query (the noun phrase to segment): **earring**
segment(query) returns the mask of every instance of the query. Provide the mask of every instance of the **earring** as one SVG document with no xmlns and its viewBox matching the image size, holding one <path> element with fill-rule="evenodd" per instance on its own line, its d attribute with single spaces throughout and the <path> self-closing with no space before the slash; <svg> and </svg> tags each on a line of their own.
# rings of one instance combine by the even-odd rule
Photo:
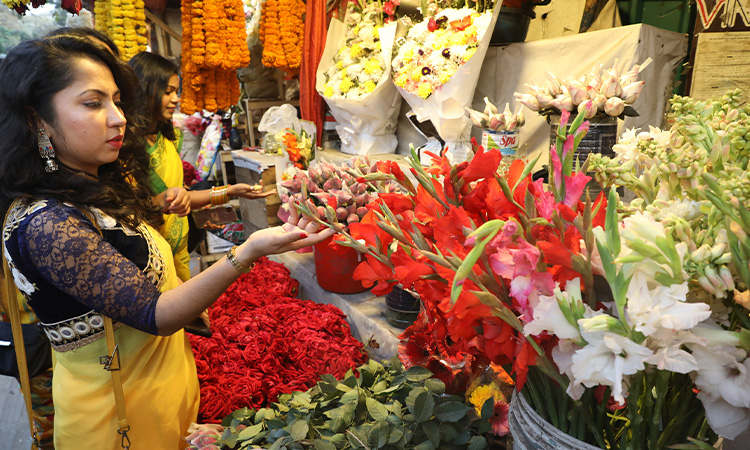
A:
<svg viewBox="0 0 750 450">
<path fill-rule="evenodd" d="M 49 173 L 56 172 L 58 169 L 58 164 L 54 161 L 55 153 L 52 144 L 44 128 L 40 127 L 37 131 L 38 135 L 38 144 L 40 156 L 46 161 L 45 171 Z"/>
</svg>

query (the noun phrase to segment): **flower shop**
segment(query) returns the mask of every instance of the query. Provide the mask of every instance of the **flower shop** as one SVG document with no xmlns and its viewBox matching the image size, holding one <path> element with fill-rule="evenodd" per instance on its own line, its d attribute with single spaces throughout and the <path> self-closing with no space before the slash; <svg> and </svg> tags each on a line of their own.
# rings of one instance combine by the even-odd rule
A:
<svg viewBox="0 0 750 450">
<path fill-rule="evenodd" d="M 201 387 L 198 422 L 185 435 L 185 447 L 196 450 L 263 448 L 282 449 L 738 449 L 750 447 L 750 85 L 740 68 L 750 63 L 742 46 L 750 43 L 750 7 L 741 1 L 488 0 L 164 0 L 63 1 L 58 6 L 74 14 L 89 14 L 91 25 L 114 40 L 125 60 L 147 48 L 180 64 L 180 105 L 173 124 L 183 130 L 184 184 L 217 189 L 235 183 L 250 183 L 271 195 L 253 199 L 212 196 L 210 207 L 192 213 L 195 228 L 204 235 L 191 254 L 191 273 L 198 273 L 257 230 L 303 215 L 336 234 L 313 247 L 263 259 L 228 288 L 207 312 L 210 326 L 189 335 Z M 10 8 L 29 15 L 45 1 L 2 0 Z"/>
</svg>

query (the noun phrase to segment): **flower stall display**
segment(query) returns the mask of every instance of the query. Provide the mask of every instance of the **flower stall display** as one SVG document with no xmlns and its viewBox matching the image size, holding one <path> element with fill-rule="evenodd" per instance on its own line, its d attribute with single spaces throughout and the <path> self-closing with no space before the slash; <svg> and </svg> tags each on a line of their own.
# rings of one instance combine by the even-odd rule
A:
<svg viewBox="0 0 750 450">
<path fill-rule="evenodd" d="M 419 122 L 431 121 L 440 137 L 446 144 L 449 159 L 456 162 L 467 160 L 471 154 L 470 133 L 471 123 L 463 110 L 471 104 L 481 68 L 502 0 L 493 5 L 482 2 L 473 3 L 478 8 L 444 9 L 433 15 L 426 14 L 424 20 L 409 27 L 405 35 L 397 38 L 394 50 L 395 55 L 392 64 L 392 77 L 400 93 L 411 107 Z"/>
<path fill-rule="evenodd" d="M 377 197 L 377 189 L 363 178 L 377 171 L 377 167 L 388 163 L 380 161 L 371 164 L 367 156 L 354 156 L 348 161 L 340 165 L 332 164 L 326 161 L 322 161 L 305 171 L 294 169 L 287 172 L 284 180 L 280 184 L 279 194 L 283 204 L 277 213 L 282 221 L 287 221 L 293 206 L 309 200 L 315 210 L 316 216 L 325 220 L 330 206 L 330 212 L 335 220 L 328 223 L 340 222 L 346 225 L 359 222 L 367 212 L 366 205 Z M 395 189 L 395 185 L 389 183 L 381 189 L 388 191 Z"/>
<path fill-rule="evenodd" d="M 341 378 L 352 369 L 366 362 L 367 357 L 362 344 L 352 337 L 344 314 L 335 306 L 292 298 L 297 294 L 298 282 L 290 277 L 288 268 L 264 258 L 257 263 L 252 272 L 241 277 L 226 290 L 209 311 L 211 338 L 189 335 L 197 365 L 201 396 L 199 415 L 200 423 L 219 423 L 221 419 L 239 408 L 263 408 L 295 391 L 305 391 L 314 386 L 321 375 L 329 374 Z"/>
<path fill-rule="evenodd" d="M 227 110 L 239 100 L 239 82 L 236 75 L 236 70 L 249 64 L 250 58 L 249 51 L 246 43 L 245 18 L 242 0 L 208 0 L 197 2 L 182 0 L 182 91 L 180 108 L 183 113 L 190 114 L 204 110 L 215 113 L 219 110 Z"/>
<path fill-rule="evenodd" d="M 315 158 L 315 139 L 303 127 L 298 131 L 288 128 L 276 135 L 276 140 L 282 143 L 281 147 L 288 160 L 295 168 L 303 170 L 307 169 L 310 163 Z"/>
<path fill-rule="evenodd" d="M 562 79 L 549 72 L 545 73 L 548 79 L 545 85 L 528 85 L 530 91 L 526 94 L 517 92 L 514 95 L 517 100 L 531 110 L 544 116 L 559 115 L 562 111 L 583 113 L 586 119 L 590 119 L 597 115 L 605 115 L 613 117 L 620 117 L 624 115 L 638 115 L 631 106 L 638 98 L 645 82 L 638 79 L 638 75 L 653 61 L 649 58 L 640 65 L 635 65 L 628 71 L 620 75 L 615 61 L 614 66 L 602 72 L 602 65 L 593 68 L 589 73 L 578 78 L 572 77 Z"/>
<path fill-rule="evenodd" d="M 348 3 L 346 16 L 343 22 L 333 18 L 330 24 L 325 46 L 317 74 L 316 89 L 323 96 L 338 124 L 336 130 L 342 142 L 342 152 L 350 154 L 393 153 L 398 145 L 395 134 L 401 102 L 401 98 L 390 78 L 391 53 L 396 29 L 396 23 L 383 25 L 387 17 L 379 1 L 361 0 Z"/>
<path fill-rule="evenodd" d="M 304 15 L 306 11 L 306 6 L 304 0 L 266 0 L 261 11 L 259 34 L 260 40 L 263 44 L 262 61 L 264 66 L 279 68 L 291 75 L 299 74 L 304 38 Z"/>
<path fill-rule="evenodd" d="M 500 387 L 492 381 L 479 381 L 469 395 L 446 395 L 446 385 L 423 367 L 411 367 L 406 371 L 397 360 L 381 363 L 372 360 L 341 377 L 325 375 L 308 391 L 279 396 L 279 401 L 264 408 L 240 409 L 227 416 L 222 423 L 225 427 L 221 434 L 215 431 L 211 441 L 220 440 L 227 448 L 236 449 L 257 446 L 261 448 L 283 448 L 350 449 L 364 448 L 377 449 L 431 448 L 476 449 L 488 448 L 488 437 L 507 434 L 507 414 L 505 422 L 497 412 L 507 411 L 508 407 Z"/>
<path fill-rule="evenodd" d="M 127 61 L 139 52 L 146 51 L 148 43 L 146 20 L 143 0 L 96 0 L 94 4 L 95 22 L 95 29 L 109 36 L 118 47 L 122 58 Z"/>
<path fill-rule="evenodd" d="M 574 163 L 573 153 L 589 126 L 582 112 L 573 120 L 562 110 L 560 131 L 551 150 L 548 187 L 528 175 L 535 164 L 516 160 L 504 174 L 495 172 L 501 156 L 497 150 L 478 150 L 473 160 L 455 165 L 436 155 L 432 166 L 424 170 L 414 156 L 410 162 L 419 186 L 402 186 L 403 193 L 383 194 L 368 206 L 371 212 L 339 235 L 366 256 L 354 275 L 382 295 L 398 283 L 419 293 L 424 305 L 423 317 L 403 333 L 399 354 L 406 366 L 417 362 L 453 382 L 489 362 L 509 367 L 517 384 L 518 394 L 543 419 L 582 448 L 591 445 L 601 448 L 708 448 L 721 436 L 732 439 L 750 425 L 749 377 L 750 323 L 748 304 L 750 281 L 750 213 L 748 209 L 748 108 L 736 91 L 720 99 L 704 102 L 678 97 L 672 100 L 671 130 L 626 135 L 614 160 L 594 155 L 583 168 Z M 589 179 L 586 169 L 608 185 L 630 186 L 639 197 L 626 205 L 613 189 L 593 200 L 583 192 Z M 522 427 L 524 411 L 511 409 L 510 426 L 517 436 L 532 436 Z M 395 181 L 403 177 L 395 172 L 368 176 Z"/>
</svg>

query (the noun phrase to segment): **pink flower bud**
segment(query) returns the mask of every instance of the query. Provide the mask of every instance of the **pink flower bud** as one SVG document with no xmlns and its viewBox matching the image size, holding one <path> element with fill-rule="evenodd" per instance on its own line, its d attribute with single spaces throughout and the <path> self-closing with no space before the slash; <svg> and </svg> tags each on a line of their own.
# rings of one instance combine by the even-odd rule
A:
<svg viewBox="0 0 750 450">
<path fill-rule="evenodd" d="M 602 81 L 602 84 L 599 90 L 600 93 L 606 97 L 609 98 L 616 96 L 617 89 L 619 85 L 617 79 L 610 74 L 606 74 Z"/>
<path fill-rule="evenodd" d="M 574 80 L 566 82 L 566 87 L 570 95 L 574 105 L 578 105 L 585 100 L 590 99 L 585 86 L 577 81 Z"/>
<path fill-rule="evenodd" d="M 540 105 L 538 99 L 533 95 L 527 94 L 515 93 L 514 96 L 518 102 L 531 110 L 536 112 L 540 110 Z"/>
<path fill-rule="evenodd" d="M 645 83 L 644 81 L 638 81 L 624 86 L 621 96 L 625 104 L 631 104 L 635 102 L 639 96 L 642 90 Z"/>
<path fill-rule="evenodd" d="M 585 100 L 578 105 L 578 112 L 584 114 L 585 119 L 589 119 L 595 116 L 599 109 L 595 107 L 592 100 Z"/>
<path fill-rule="evenodd" d="M 554 107 L 561 111 L 565 110 L 569 112 L 573 110 L 574 106 L 571 98 L 569 94 L 561 94 L 553 99 L 550 103 Z"/>
<path fill-rule="evenodd" d="M 607 115 L 618 117 L 624 110 L 625 104 L 621 98 L 617 97 L 612 97 L 607 100 L 604 106 L 604 110 Z"/>
</svg>

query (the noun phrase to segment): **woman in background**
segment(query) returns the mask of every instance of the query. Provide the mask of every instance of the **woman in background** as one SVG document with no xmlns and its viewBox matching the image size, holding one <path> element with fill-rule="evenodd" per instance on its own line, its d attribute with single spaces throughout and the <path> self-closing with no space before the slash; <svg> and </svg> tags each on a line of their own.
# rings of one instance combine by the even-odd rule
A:
<svg viewBox="0 0 750 450">
<path fill-rule="evenodd" d="M 219 205 L 227 203 L 230 197 L 261 198 L 274 194 L 275 191 L 262 192 L 261 189 L 242 183 L 214 188 L 202 191 L 187 191 L 183 186 L 183 168 L 180 153 L 182 142 L 182 131 L 172 126 L 172 118 L 179 105 L 179 85 L 178 68 L 166 58 L 153 53 L 141 52 L 130 59 L 129 64 L 134 70 L 140 82 L 141 90 L 141 113 L 146 119 L 138 131 L 148 141 L 151 170 L 150 177 L 151 187 L 157 195 L 157 202 L 165 213 L 164 222 L 159 231 L 171 245 L 173 252 L 178 275 L 184 282 L 190 278 L 189 262 L 190 258 L 187 247 L 187 238 L 189 229 L 187 215 L 191 210 L 201 208 L 207 205 Z M 167 190 L 171 188 L 180 188 L 179 192 Z"/>
</svg>

